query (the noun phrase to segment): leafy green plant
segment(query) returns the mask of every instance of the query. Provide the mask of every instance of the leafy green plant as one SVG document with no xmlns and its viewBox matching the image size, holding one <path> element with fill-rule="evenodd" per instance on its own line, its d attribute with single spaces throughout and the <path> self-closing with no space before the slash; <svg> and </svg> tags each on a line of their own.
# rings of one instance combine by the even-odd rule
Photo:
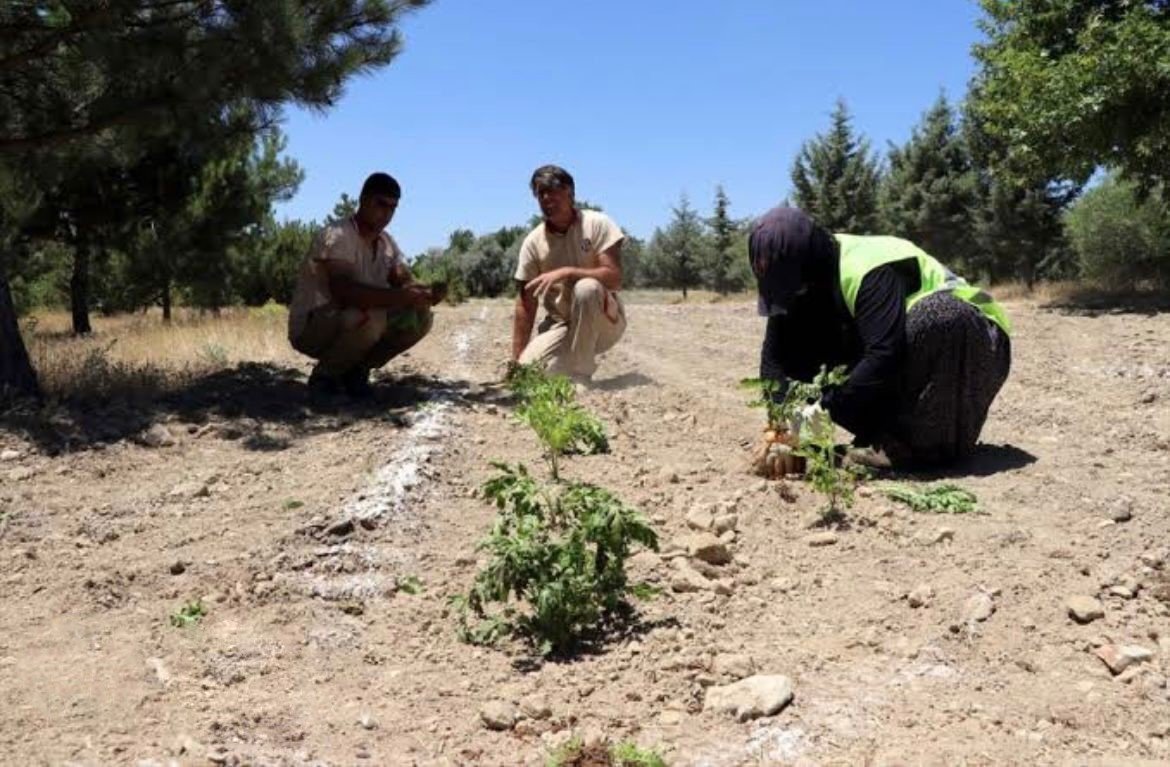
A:
<svg viewBox="0 0 1170 767">
<path fill-rule="evenodd" d="M 666 762 L 655 750 L 639 748 L 636 744 L 629 742 L 621 742 L 611 750 L 611 755 L 617 767 L 666 767 Z"/>
<path fill-rule="evenodd" d="M 578 767 L 578 765 L 596 765 L 607 764 L 611 767 L 666 767 L 666 761 L 654 750 L 640 748 L 632 742 L 623 742 L 611 747 L 601 745 L 586 747 L 580 736 L 575 736 L 551 754 L 546 762 L 546 767 Z"/>
<path fill-rule="evenodd" d="M 184 628 L 199 622 L 207 614 L 207 610 L 200 600 L 195 600 L 186 603 L 176 612 L 170 616 L 170 624 L 178 628 Z"/>
<path fill-rule="evenodd" d="M 823 366 L 811 382 L 789 380 L 782 397 L 776 397 L 781 386 L 778 381 L 767 379 L 743 379 L 740 383 L 740 387 L 757 392 L 757 397 L 748 403 L 749 407 L 765 409 L 769 428 L 776 431 L 787 431 L 792 423 L 797 420 L 801 410 L 808 405 L 819 400 L 826 387 L 842 385 L 847 377 L 844 365 L 830 370 Z"/>
<path fill-rule="evenodd" d="M 570 652 L 583 636 L 629 605 L 626 598 L 630 591 L 624 565 L 635 544 L 657 550 L 658 538 L 643 516 L 606 490 L 586 483 L 540 485 L 522 465 L 493 464 L 499 472 L 482 487 L 483 496 L 498 507 L 499 514 L 490 534 L 478 547 L 491 553 L 491 561 L 477 574 L 469 594 L 453 599 L 464 641 L 489 645 L 505 635 L 518 635 L 532 643 L 543 655 Z M 503 606 L 489 612 L 492 603 Z M 511 601 L 522 603 L 522 610 Z"/>
<path fill-rule="evenodd" d="M 544 445 L 553 479 L 559 479 L 559 457 L 571 453 L 593 454 L 608 452 L 608 441 L 604 427 L 598 419 L 575 403 L 574 389 L 570 380 L 564 376 L 548 375 L 535 365 L 515 366 L 509 374 L 509 385 L 521 401 L 517 414 L 520 420 L 530 426 Z"/>
<path fill-rule="evenodd" d="M 402 577 L 397 577 L 396 582 L 397 590 L 407 594 L 414 595 L 421 593 L 424 589 L 421 579 L 414 575 L 410 575 Z"/>
<path fill-rule="evenodd" d="M 283 504 L 283 509 L 287 511 L 290 510 L 295 510 L 303 507 L 305 505 L 302 501 L 294 499 L 287 499 Z"/>
<path fill-rule="evenodd" d="M 946 483 L 919 490 L 905 485 L 891 485 L 880 488 L 882 493 L 888 498 L 908 505 L 913 511 L 923 513 L 958 514 L 979 513 L 978 500 L 974 493 L 954 484 Z"/>
</svg>

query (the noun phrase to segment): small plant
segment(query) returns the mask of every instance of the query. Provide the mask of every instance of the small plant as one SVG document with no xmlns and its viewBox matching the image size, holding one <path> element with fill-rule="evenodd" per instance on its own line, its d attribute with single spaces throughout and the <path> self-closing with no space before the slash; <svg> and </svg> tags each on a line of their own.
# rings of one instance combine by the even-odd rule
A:
<svg viewBox="0 0 1170 767">
<path fill-rule="evenodd" d="M 546 762 L 546 767 L 601 767 L 605 765 L 612 767 L 666 767 L 666 761 L 653 749 L 643 749 L 630 742 L 623 742 L 611 747 L 602 744 L 586 747 L 580 737 L 576 736 L 552 753 Z"/>
<path fill-rule="evenodd" d="M 222 345 L 211 342 L 207 342 L 199 349 L 198 354 L 201 359 L 211 366 L 220 367 L 226 367 L 229 362 L 228 352 Z"/>
<path fill-rule="evenodd" d="M 287 511 L 295 510 L 303 507 L 305 505 L 302 501 L 294 499 L 287 499 L 283 504 L 283 509 Z"/>
<path fill-rule="evenodd" d="M 514 366 L 508 377 L 509 385 L 521 402 L 517 412 L 519 419 L 530 426 L 544 445 L 552 477 L 559 479 L 559 456 L 571 453 L 593 454 L 608 452 L 608 441 L 604 427 L 598 419 L 576 404 L 572 382 L 564 376 L 550 376 L 535 366 Z"/>
<path fill-rule="evenodd" d="M 491 553 L 491 560 L 476 577 L 468 596 L 453 599 L 464 641 L 489 645 L 508 633 L 526 638 L 544 655 L 568 653 L 584 635 L 628 606 L 627 595 L 631 593 L 624 567 L 633 546 L 640 545 L 657 551 L 657 536 L 640 514 L 622 503 L 607 490 L 583 482 L 541 486 L 522 465 L 493 464 L 500 472 L 483 484 L 482 495 L 497 506 L 499 514 L 492 531 L 478 547 Z M 502 603 L 502 609 L 489 613 L 490 603 Z M 508 603 L 512 599 L 524 602 L 524 610 Z"/>
<path fill-rule="evenodd" d="M 397 578 L 396 583 L 397 590 L 407 594 L 414 595 L 421 593 L 424 589 L 423 582 L 416 576 L 411 575 Z"/>
<path fill-rule="evenodd" d="M 942 484 L 920 490 L 904 485 L 890 485 L 881 488 L 881 492 L 888 498 L 908 505 L 913 511 L 923 513 L 958 514 L 981 513 L 978 507 L 978 500 L 974 493 L 954 484 Z"/>
<path fill-rule="evenodd" d="M 200 600 L 195 600 L 186 603 L 176 612 L 170 616 L 170 622 L 174 627 L 183 628 L 193 625 L 199 622 L 208 612 Z"/>
</svg>

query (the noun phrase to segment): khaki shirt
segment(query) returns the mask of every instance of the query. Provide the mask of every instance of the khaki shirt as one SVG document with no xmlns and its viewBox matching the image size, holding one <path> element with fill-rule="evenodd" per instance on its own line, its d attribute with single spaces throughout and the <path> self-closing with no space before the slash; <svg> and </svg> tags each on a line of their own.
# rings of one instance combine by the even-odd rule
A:
<svg viewBox="0 0 1170 767">
<path fill-rule="evenodd" d="M 297 338 L 303 330 L 309 313 L 314 310 L 333 303 L 329 285 L 329 274 L 324 263 L 329 262 L 334 269 L 339 268 L 357 282 L 374 287 L 389 287 L 391 275 L 398 265 L 404 263 L 404 256 L 392 237 L 384 231 L 380 234 L 372 250 L 360 237 L 352 217 L 326 225 L 317 235 L 301 267 L 294 295 L 289 307 L 289 338 Z"/>
<path fill-rule="evenodd" d="M 522 282 L 527 282 L 539 275 L 562 267 L 593 268 L 600 266 L 599 255 L 624 239 L 623 231 L 606 215 L 598 211 L 578 210 L 574 222 L 564 234 L 552 233 L 543 222 L 528 234 L 520 249 L 515 279 Z M 544 306 L 549 315 L 558 320 L 568 322 L 571 309 L 572 285 L 563 282 L 551 287 L 544 297 Z"/>
</svg>

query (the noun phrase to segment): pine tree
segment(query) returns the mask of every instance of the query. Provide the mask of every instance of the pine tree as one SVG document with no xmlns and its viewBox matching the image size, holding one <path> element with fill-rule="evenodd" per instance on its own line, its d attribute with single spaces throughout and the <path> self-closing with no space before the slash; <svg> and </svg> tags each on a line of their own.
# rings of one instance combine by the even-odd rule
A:
<svg viewBox="0 0 1170 767">
<path fill-rule="evenodd" d="M 706 284 L 719 294 L 724 295 L 731 291 L 734 286 L 734 277 L 732 271 L 736 238 L 738 233 L 736 223 L 729 215 L 730 202 L 722 186 L 718 185 L 716 190 L 713 214 L 707 221 L 710 232 L 710 244 L 706 266 L 704 270 Z"/>
<path fill-rule="evenodd" d="M 975 256 L 972 214 L 977 199 L 976 176 L 965 143 L 956 123 L 956 114 L 941 94 L 903 147 L 891 147 L 889 154 L 889 170 L 883 180 L 880 197 L 883 228 L 885 232 L 913 241 L 929 253 L 957 269 L 966 266 Z"/>
<path fill-rule="evenodd" d="M 678 205 L 672 208 L 672 220 L 665 230 L 657 230 L 650 246 L 655 252 L 662 274 L 670 286 L 681 289 L 685 300 L 689 289 L 697 286 L 700 281 L 702 264 L 709 259 L 710 244 L 705 231 L 703 221 L 685 194 L 680 197 Z"/>
<path fill-rule="evenodd" d="M 791 173 L 796 205 L 830 231 L 860 234 L 874 233 L 878 227 L 878 209 L 877 198 L 881 172 L 879 160 L 871 154 L 868 139 L 854 134 L 848 110 L 844 100 L 838 100 L 829 132 L 804 143 L 793 165 Z"/>
</svg>

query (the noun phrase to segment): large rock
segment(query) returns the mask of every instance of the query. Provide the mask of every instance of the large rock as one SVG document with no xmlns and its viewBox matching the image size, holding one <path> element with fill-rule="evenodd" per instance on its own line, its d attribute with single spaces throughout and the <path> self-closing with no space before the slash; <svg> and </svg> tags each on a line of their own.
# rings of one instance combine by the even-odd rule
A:
<svg viewBox="0 0 1170 767">
<path fill-rule="evenodd" d="M 704 562 L 714 565 L 729 564 L 732 560 L 732 556 L 726 544 L 710 533 L 698 533 L 688 537 L 685 541 L 686 550 L 688 555 Z"/>
<path fill-rule="evenodd" d="M 503 701 L 490 701 L 483 706 L 480 711 L 480 720 L 487 729 L 498 731 L 504 731 L 512 729 L 519 718 L 517 708 L 510 703 Z"/>
<path fill-rule="evenodd" d="M 700 505 L 693 507 L 686 517 L 686 522 L 688 526 L 696 530 L 703 531 L 707 531 L 711 529 L 714 523 L 714 515 L 708 507 Z"/>
<path fill-rule="evenodd" d="M 712 687 L 707 691 L 704 706 L 705 710 L 731 714 L 739 721 L 746 721 L 764 716 L 774 715 L 784 708 L 793 698 L 792 682 L 784 675 L 756 675 L 729 685 Z"/>
<path fill-rule="evenodd" d="M 712 590 L 715 585 L 701 573 L 696 570 L 685 560 L 678 558 L 675 562 L 675 571 L 671 578 L 671 587 L 673 591 L 680 593 L 689 593 Z"/>
<path fill-rule="evenodd" d="M 1066 605 L 1069 616 L 1078 623 L 1087 624 L 1104 617 L 1104 610 L 1100 601 L 1093 597 L 1084 595 L 1077 595 L 1069 598 Z"/>
</svg>

